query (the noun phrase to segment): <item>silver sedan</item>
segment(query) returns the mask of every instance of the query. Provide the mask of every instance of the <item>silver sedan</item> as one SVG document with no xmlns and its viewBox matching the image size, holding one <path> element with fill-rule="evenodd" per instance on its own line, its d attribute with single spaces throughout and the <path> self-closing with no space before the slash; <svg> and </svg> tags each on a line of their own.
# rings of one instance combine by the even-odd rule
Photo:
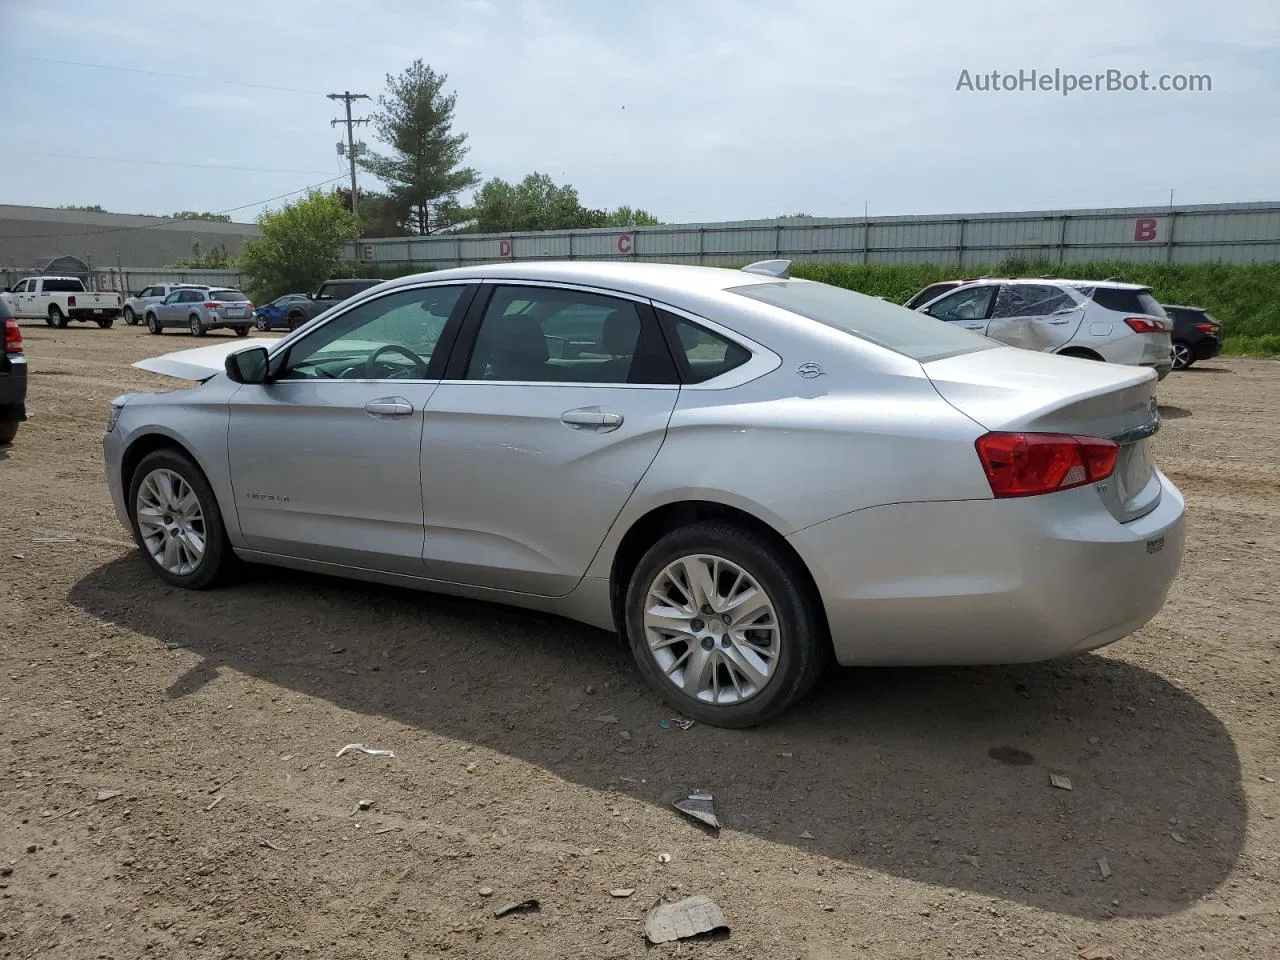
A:
<svg viewBox="0 0 1280 960">
<path fill-rule="evenodd" d="M 684 715 L 717 725 L 746 727 L 776 715 L 805 694 L 827 664 L 963 664 L 1041 660 L 1097 648 L 1132 633 L 1159 612 L 1183 555 L 1184 507 L 1179 491 L 1153 465 L 1149 440 L 1158 428 L 1153 371 L 1013 349 L 875 298 L 789 277 L 786 262 L 772 261 L 740 270 L 652 264 L 532 263 L 446 270 L 382 283 L 275 342 L 209 346 L 139 362 L 141 368 L 201 382 L 193 388 L 117 398 L 103 447 L 114 508 L 160 579 L 190 589 L 210 587 L 242 560 L 379 581 L 555 612 L 624 635 L 646 680 Z"/>
</svg>

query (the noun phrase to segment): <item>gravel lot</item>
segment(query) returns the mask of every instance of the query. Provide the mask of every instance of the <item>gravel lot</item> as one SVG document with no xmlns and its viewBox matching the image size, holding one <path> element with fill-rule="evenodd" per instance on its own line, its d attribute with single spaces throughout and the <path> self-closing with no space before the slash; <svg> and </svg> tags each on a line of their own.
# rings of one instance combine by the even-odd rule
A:
<svg viewBox="0 0 1280 960">
<path fill-rule="evenodd" d="M 1280 363 L 1220 360 L 1170 377 L 1160 388 L 1166 423 L 1157 441 L 1159 463 L 1188 496 L 1189 552 L 1165 612 L 1138 634 L 1092 656 L 1020 668 L 836 671 L 805 707 L 761 731 L 661 728 L 671 714 L 647 691 L 614 637 L 555 618 L 314 576 L 257 569 L 241 585 L 199 595 L 170 589 L 149 573 L 110 510 L 99 444 L 111 396 L 178 383 L 130 368 L 136 358 L 198 345 L 187 336 L 27 324 L 23 330 L 32 369 L 29 421 L 0 465 L 0 957 L 333 958 L 742 956 L 768 958 L 1072 957 L 1270 957 L 1280 955 L 1280 678 Z M 719 939 L 648 949 L 640 920 L 656 899 L 711 895 L 733 929 Z M 714 792 L 725 827 L 716 838 L 670 808 L 672 799 L 700 788 Z M 350 741 L 395 750 L 395 760 L 334 753 Z M 535 897 L 541 912 L 494 919 L 495 906 Z M 1071 792 L 1049 786 L 1050 773 L 1069 776 Z"/>
</svg>

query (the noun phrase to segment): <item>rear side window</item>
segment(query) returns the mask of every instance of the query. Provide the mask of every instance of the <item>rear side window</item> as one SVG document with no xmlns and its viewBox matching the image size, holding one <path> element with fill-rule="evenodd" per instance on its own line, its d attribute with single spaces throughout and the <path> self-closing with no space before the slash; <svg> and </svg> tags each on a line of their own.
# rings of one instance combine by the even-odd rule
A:
<svg viewBox="0 0 1280 960">
<path fill-rule="evenodd" d="M 1149 290 L 1120 289 L 1100 286 L 1093 289 L 1092 300 L 1107 309 L 1119 312 L 1140 314 L 1164 318 L 1168 316 Z"/>
<path fill-rule="evenodd" d="M 84 292 L 84 287 L 81 281 L 77 279 L 68 279 L 51 278 L 43 280 L 42 290 L 47 293 L 52 292 Z"/>
<path fill-rule="evenodd" d="M 1076 306 L 1075 300 L 1065 291 L 1058 287 L 1050 285 L 1008 283 L 1001 286 L 993 314 L 993 318 L 1046 316 L 1071 310 Z"/>
<path fill-rule="evenodd" d="M 694 323 L 666 311 L 660 311 L 661 318 L 668 331 L 685 382 L 701 383 L 728 372 L 747 362 L 752 357 L 749 350 Z"/>
<path fill-rule="evenodd" d="M 779 282 L 764 282 L 732 288 L 726 291 L 775 306 L 839 330 L 922 363 L 971 352 L 996 348 L 997 344 L 979 335 L 939 322 L 931 317 L 882 300 L 814 281 L 788 280 Z"/>
</svg>

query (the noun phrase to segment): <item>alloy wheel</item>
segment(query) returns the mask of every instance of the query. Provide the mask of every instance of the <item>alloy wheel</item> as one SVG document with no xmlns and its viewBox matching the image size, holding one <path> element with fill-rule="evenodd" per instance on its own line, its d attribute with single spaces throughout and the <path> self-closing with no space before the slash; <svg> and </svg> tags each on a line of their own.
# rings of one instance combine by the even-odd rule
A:
<svg viewBox="0 0 1280 960">
<path fill-rule="evenodd" d="M 168 573 L 186 577 L 199 567 L 206 551 L 206 531 L 204 515 L 197 495 L 189 483 L 179 474 L 172 470 L 162 468 L 151 471 L 142 481 L 136 494 L 135 513 L 139 532 L 145 548 L 155 563 Z"/>
<path fill-rule="evenodd" d="M 773 601 L 750 573 L 735 563 L 714 555 L 698 554 L 682 557 L 667 565 L 654 579 L 647 594 L 643 618 L 645 638 L 650 653 L 667 679 L 687 695 L 713 705 L 741 703 L 759 694 L 775 675 L 780 649 L 779 619 Z"/>
<path fill-rule="evenodd" d="M 1183 369 L 1187 367 L 1191 360 L 1191 353 L 1190 348 L 1185 344 L 1176 342 L 1173 346 L 1173 360 L 1175 369 Z"/>
</svg>

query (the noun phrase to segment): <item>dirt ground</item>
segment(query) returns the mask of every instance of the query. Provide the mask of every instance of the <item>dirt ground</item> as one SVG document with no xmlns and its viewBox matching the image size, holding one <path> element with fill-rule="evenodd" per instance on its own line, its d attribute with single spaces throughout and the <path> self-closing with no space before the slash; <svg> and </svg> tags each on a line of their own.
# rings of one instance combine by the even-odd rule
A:
<svg viewBox="0 0 1280 960">
<path fill-rule="evenodd" d="M 302 574 L 255 569 L 243 584 L 199 595 L 171 589 L 149 573 L 110 509 L 99 448 L 111 396 L 179 384 L 130 368 L 136 358 L 197 345 L 186 336 L 25 324 L 32 416 L 0 463 L 0 958 L 134 958 L 706 957 L 815 958 L 1051 957 L 1280 957 L 1280 679 L 1280 362 L 1217 360 L 1164 381 L 1158 459 L 1190 503 L 1189 553 L 1165 611 L 1145 629 L 1097 654 L 1032 667 L 836 671 L 805 706 L 763 730 L 672 727 L 614 637 L 552 617 Z M 697 894 L 719 902 L 732 930 L 726 937 L 647 948 L 640 921 L 654 901 Z M 671 809 L 672 799 L 701 788 L 714 792 L 725 829 L 714 836 Z M 351 741 L 395 750 L 394 760 L 335 753 Z M 495 919 L 494 907 L 533 897 L 541 911 Z M 1071 792 L 1050 786 L 1050 773 L 1069 776 Z"/>
</svg>

